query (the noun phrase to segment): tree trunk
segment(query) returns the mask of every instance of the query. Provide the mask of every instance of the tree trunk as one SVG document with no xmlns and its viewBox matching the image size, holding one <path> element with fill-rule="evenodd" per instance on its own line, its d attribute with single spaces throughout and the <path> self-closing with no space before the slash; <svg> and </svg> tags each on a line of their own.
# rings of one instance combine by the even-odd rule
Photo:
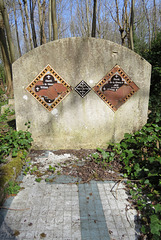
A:
<svg viewBox="0 0 161 240">
<path fill-rule="evenodd" d="M 19 1 L 20 11 L 21 9 L 21 15 L 23 23 L 23 34 L 24 38 L 27 51 L 29 51 L 29 46 L 27 37 L 26 28 L 25 20 L 23 12 L 21 0 L 17 0 Z"/>
<path fill-rule="evenodd" d="M 116 0 L 115 0 L 116 12 L 116 20 L 113 16 L 112 14 L 112 17 L 113 19 L 119 27 L 119 30 L 121 38 L 121 42 L 122 46 L 125 46 L 125 39 L 127 36 L 127 0 L 124 0 L 124 4 L 122 14 L 122 23 L 120 23 L 119 9 L 118 5 L 118 1 Z"/>
<path fill-rule="evenodd" d="M 124 4 L 122 16 L 122 24 L 124 31 L 125 38 L 127 38 L 128 44 L 129 49 L 130 47 L 130 28 L 129 19 L 127 7 L 127 0 L 124 0 Z"/>
<path fill-rule="evenodd" d="M 87 36 L 90 37 L 90 31 L 89 18 L 89 13 L 88 15 L 89 11 L 88 0 L 86 0 L 86 11 L 87 25 Z"/>
<path fill-rule="evenodd" d="M 51 13 L 52 19 L 53 33 L 53 40 L 57 40 L 58 38 L 58 29 L 57 25 L 56 12 L 56 0 L 51 0 Z"/>
<path fill-rule="evenodd" d="M 93 14 L 92 27 L 92 31 L 91 35 L 92 37 L 96 37 L 96 20 L 97 6 L 97 0 L 94 0 L 93 7 Z"/>
<path fill-rule="evenodd" d="M 27 0 L 23 0 L 25 12 L 27 25 L 29 36 L 30 44 L 32 50 L 33 48 L 33 44 L 31 34 L 29 20 L 28 10 L 27 5 Z"/>
<path fill-rule="evenodd" d="M 119 29 L 121 37 L 121 42 L 122 46 L 125 46 L 125 42 L 126 34 L 125 34 L 123 29 Z"/>
<path fill-rule="evenodd" d="M 49 20 L 48 18 L 49 24 L 49 43 L 51 40 L 51 31 L 52 33 L 51 24 L 51 0 L 49 0 L 48 14 Z"/>
<path fill-rule="evenodd" d="M 73 1 L 70 1 L 70 17 L 71 15 L 70 28 L 71 36 L 74 37 L 76 36 L 75 31 L 75 29 L 73 17 Z"/>
<path fill-rule="evenodd" d="M 98 37 L 101 38 L 101 35 L 103 39 L 104 37 L 104 33 L 103 35 L 104 30 L 102 33 L 102 23 L 100 14 L 101 10 L 101 2 L 100 0 L 98 7 L 98 11 L 97 9 L 98 13 L 97 16 L 98 28 L 96 28 L 97 30 Z M 107 29 L 106 29 L 107 31 L 109 30 Z"/>
<path fill-rule="evenodd" d="M 16 32 L 17 42 L 19 54 L 19 57 L 23 56 L 22 55 L 20 46 L 19 35 L 18 30 L 17 19 L 16 12 L 15 3 L 13 0 L 13 8 L 14 12 L 15 24 Z"/>
<path fill-rule="evenodd" d="M 131 10 L 130 25 L 130 35 L 129 33 L 130 37 L 130 49 L 133 50 L 134 50 L 133 34 L 134 28 L 133 29 L 134 22 L 134 0 L 131 0 Z"/>
<path fill-rule="evenodd" d="M 46 4 L 45 0 L 44 0 L 42 6 L 43 11 L 42 20 L 42 44 L 45 44 L 46 42 L 45 29 L 44 30 L 45 20 L 45 10 Z"/>
<path fill-rule="evenodd" d="M 11 60 L 11 62 L 12 64 L 15 60 L 14 45 L 12 41 L 11 31 L 10 28 L 8 16 L 6 8 L 4 4 L 4 1 L 2 0 L 0 0 L 0 10 L 2 14 L 3 19 L 6 31 L 7 39 L 9 47 Z"/>
<path fill-rule="evenodd" d="M 145 4 L 145 0 L 142 0 L 143 4 L 143 7 L 144 11 L 147 21 L 148 25 L 149 39 L 149 48 L 151 48 L 151 31 L 150 20 L 148 15 L 148 11 L 146 5 Z"/>
<path fill-rule="evenodd" d="M 38 7 L 39 17 L 39 21 L 40 35 L 40 45 L 42 45 L 42 9 L 41 5 L 40 0 L 38 0 Z"/>
<path fill-rule="evenodd" d="M 37 40 L 35 28 L 34 15 L 34 11 L 36 4 L 36 0 L 30 0 L 30 15 L 31 23 L 32 37 L 34 48 L 38 47 L 37 46 Z"/>
<path fill-rule="evenodd" d="M 45 42 L 46 44 L 46 40 L 44 28 L 45 14 L 45 0 L 43 0 L 43 2 L 41 6 L 40 0 L 38 0 L 38 4 L 39 18 L 40 34 L 40 45 L 44 44 Z M 43 14 L 42 12 L 43 10 Z"/>
<path fill-rule="evenodd" d="M 5 75 L 7 86 L 7 90 L 6 94 L 10 97 L 12 98 L 13 96 L 13 90 L 12 77 L 11 62 L 10 62 L 8 50 L 7 43 L 5 35 L 4 24 L 1 12 L 0 13 L 0 37 L 1 35 L 0 40 L 0 44 L 2 55 L 4 65 Z"/>
<path fill-rule="evenodd" d="M 155 40 L 157 36 L 157 25 L 156 12 L 156 4 L 155 0 L 153 0 L 153 39 Z"/>
</svg>

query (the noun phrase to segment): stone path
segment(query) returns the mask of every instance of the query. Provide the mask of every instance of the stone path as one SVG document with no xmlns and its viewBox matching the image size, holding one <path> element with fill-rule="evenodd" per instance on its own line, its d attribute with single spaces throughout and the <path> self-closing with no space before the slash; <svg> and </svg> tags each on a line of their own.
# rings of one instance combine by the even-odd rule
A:
<svg viewBox="0 0 161 240">
<path fill-rule="evenodd" d="M 26 240 L 42 239 L 53 240 L 102 240 L 133 240 L 138 239 L 137 236 L 138 227 L 135 223 L 136 211 L 132 209 L 127 199 L 127 195 L 124 189 L 124 184 L 122 183 L 118 186 L 117 191 L 110 192 L 114 185 L 114 182 L 106 182 L 90 181 L 89 183 L 79 184 L 71 177 L 58 175 L 53 182 L 47 182 L 43 179 L 40 183 L 35 181 L 35 176 L 28 174 L 22 178 L 21 186 L 23 189 L 14 197 L 10 197 L 3 206 L 10 209 L 0 209 L 0 239 L 3 240 L 11 239 Z M 45 174 L 45 166 L 49 165 L 52 160 L 50 152 L 46 152 L 44 156 L 37 156 L 36 160 L 46 163 L 41 166 L 43 171 L 44 166 L 44 176 Z M 55 161 L 65 159 L 64 154 L 62 158 L 58 157 Z"/>
</svg>

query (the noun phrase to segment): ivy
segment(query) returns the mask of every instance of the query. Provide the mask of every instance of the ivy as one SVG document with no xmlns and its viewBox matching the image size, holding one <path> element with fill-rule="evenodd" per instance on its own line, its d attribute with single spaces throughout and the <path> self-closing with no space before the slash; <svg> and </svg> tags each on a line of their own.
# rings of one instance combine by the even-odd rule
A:
<svg viewBox="0 0 161 240">
<path fill-rule="evenodd" d="M 11 127 L 4 127 L 7 125 L 4 125 L 0 132 L 0 163 L 5 162 L 6 158 L 10 155 L 13 157 L 15 157 L 17 156 L 19 151 L 25 150 L 27 151 L 23 151 L 24 153 L 29 150 L 30 147 L 33 140 L 31 136 L 31 134 L 28 130 L 30 127 L 30 123 L 29 121 L 25 124 L 27 128 L 26 132 L 21 130 L 17 131 Z M 7 109 L 4 114 L 3 113 L 0 117 L 0 121 L 1 123 L 7 121 L 8 116 L 15 114 L 8 109 Z"/>
<path fill-rule="evenodd" d="M 8 186 L 5 190 L 5 193 L 9 195 L 12 194 L 17 194 L 21 188 L 17 182 L 10 181 L 9 183 L 8 181 Z"/>
<path fill-rule="evenodd" d="M 158 124 L 153 122 L 145 125 L 142 129 L 138 131 L 133 134 L 126 133 L 123 140 L 119 143 L 115 144 L 110 144 L 107 150 L 97 149 L 98 152 L 92 155 L 94 161 L 100 164 L 100 163 L 104 165 L 104 162 L 108 162 L 118 160 L 122 163 L 122 172 L 124 177 L 128 179 L 127 185 L 135 206 L 141 216 L 141 228 L 142 234 L 146 235 L 147 239 L 151 240 L 160 239 L 161 231 L 161 165 L 161 155 L 160 151 L 161 141 L 161 128 Z"/>
</svg>

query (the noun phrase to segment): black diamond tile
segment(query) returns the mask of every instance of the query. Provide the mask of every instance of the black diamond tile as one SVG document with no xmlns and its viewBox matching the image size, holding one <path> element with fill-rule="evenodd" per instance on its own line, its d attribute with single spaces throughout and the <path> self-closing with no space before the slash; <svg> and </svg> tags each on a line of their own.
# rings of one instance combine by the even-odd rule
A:
<svg viewBox="0 0 161 240">
<path fill-rule="evenodd" d="M 75 87 L 75 91 L 83 98 L 91 91 L 91 87 L 84 81 L 83 80 Z"/>
</svg>

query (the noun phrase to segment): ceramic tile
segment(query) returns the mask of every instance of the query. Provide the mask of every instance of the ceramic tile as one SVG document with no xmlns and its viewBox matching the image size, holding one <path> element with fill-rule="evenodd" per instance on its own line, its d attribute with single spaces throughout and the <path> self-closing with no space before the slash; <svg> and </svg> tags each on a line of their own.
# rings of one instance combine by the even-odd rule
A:
<svg viewBox="0 0 161 240">
<path fill-rule="evenodd" d="M 38 75 L 27 87 L 26 89 L 39 103 L 49 111 L 53 109 L 68 95 L 72 89 L 70 85 L 49 65 L 47 65 Z"/>
<path fill-rule="evenodd" d="M 135 92 L 139 90 L 138 86 L 132 81 L 124 71 L 125 70 L 122 70 L 120 66 L 116 65 L 111 71 L 107 73 L 103 79 L 95 86 L 93 88 L 94 92 L 111 108 L 114 112 L 132 96 Z"/>
<path fill-rule="evenodd" d="M 83 98 L 91 91 L 91 87 L 84 81 L 83 80 L 75 87 L 75 91 Z"/>
</svg>

